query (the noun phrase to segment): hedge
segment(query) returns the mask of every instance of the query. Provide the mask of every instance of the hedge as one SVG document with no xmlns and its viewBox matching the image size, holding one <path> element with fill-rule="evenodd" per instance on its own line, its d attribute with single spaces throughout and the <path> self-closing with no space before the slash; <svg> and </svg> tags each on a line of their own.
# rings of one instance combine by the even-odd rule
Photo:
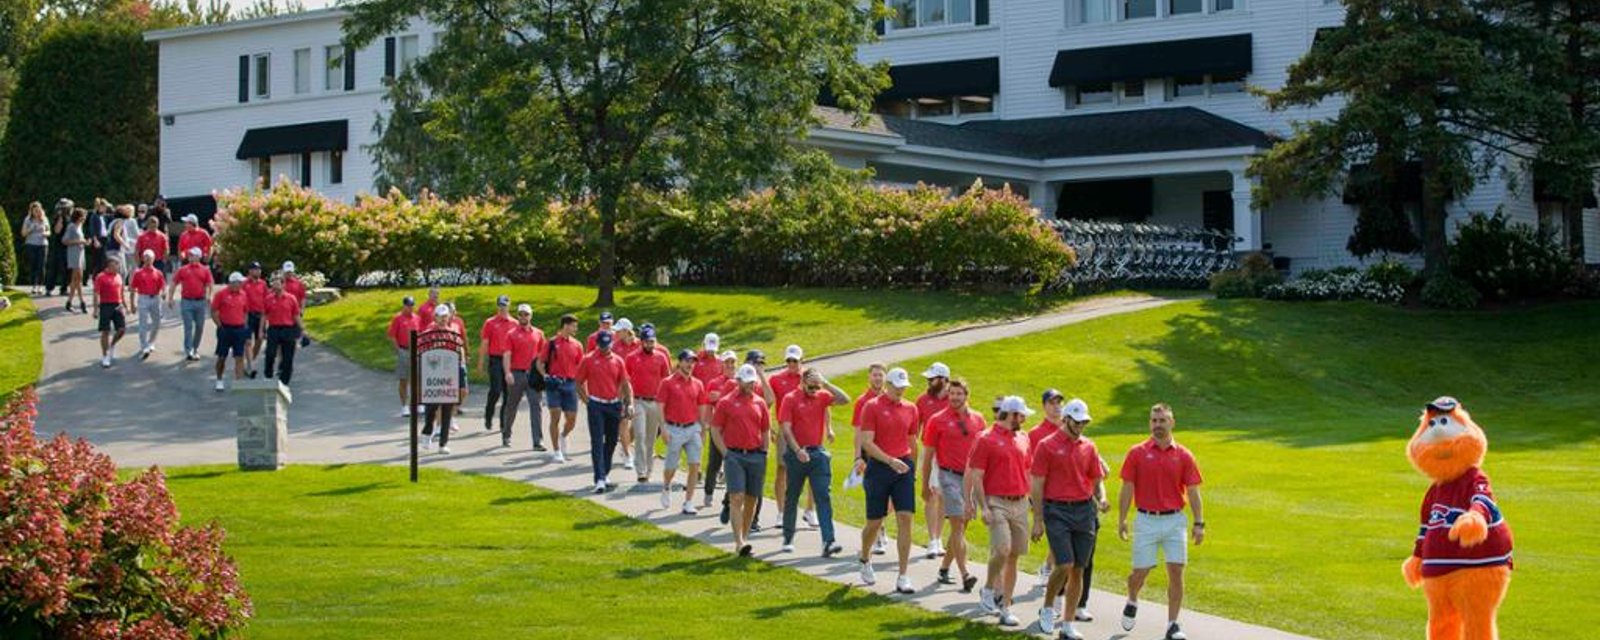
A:
<svg viewBox="0 0 1600 640">
<path fill-rule="evenodd" d="M 12 227 L 13 222 L 7 215 L 4 207 L 0 205 L 0 288 L 14 284 L 18 271 L 16 260 L 16 247 Z"/>
<path fill-rule="evenodd" d="M 1006 190 L 973 189 L 957 196 L 933 187 L 900 188 L 836 185 L 828 188 L 764 190 L 727 202 L 698 207 L 684 195 L 633 197 L 618 232 L 621 266 L 636 280 L 649 280 L 663 268 L 676 282 L 720 285 L 797 286 L 1039 287 L 1073 264 L 1074 256 L 1055 231 L 1035 217 L 1026 200 Z M 580 279 L 594 267 L 597 222 L 593 210 L 582 203 L 553 203 L 527 211 L 516 211 L 500 200 L 471 200 L 449 203 L 427 194 L 412 201 L 392 191 L 388 197 L 368 197 L 353 206 L 329 200 L 286 181 L 269 190 L 220 193 L 217 238 L 222 264 L 231 269 L 252 261 L 295 260 L 301 267 L 326 272 L 334 282 L 347 284 L 370 272 L 416 273 L 424 269 L 492 270 L 520 282 Z"/>
</svg>

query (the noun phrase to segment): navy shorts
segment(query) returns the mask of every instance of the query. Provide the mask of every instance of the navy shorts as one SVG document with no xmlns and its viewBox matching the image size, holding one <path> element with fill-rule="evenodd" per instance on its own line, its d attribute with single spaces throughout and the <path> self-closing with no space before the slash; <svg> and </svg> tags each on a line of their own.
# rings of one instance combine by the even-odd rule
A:
<svg viewBox="0 0 1600 640">
<path fill-rule="evenodd" d="M 238 326 L 219 326 L 216 331 L 217 343 L 215 353 L 216 357 L 227 357 L 231 354 L 236 357 L 244 357 L 246 353 L 246 345 L 251 335 L 249 328 L 243 325 Z"/>
<path fill-rule="evenodd" d="M 126 321 L 122 305 L 117 303 L 101 303 L 99 307 L 98 330 L 104 332 L 114 330 L 120 332 L 125 331 Z"/>
<path fill-rule="evenodd" d="M 868 520 L 879 520 L 887 516 L 891 499 L 896 513 L 915 513 L 915 466 L 911 457 L 900 459 L 910 468 L 906 474 L 897 474 L 889 465 L 874 459 L 868 459 L 864 476 L 864 487 L 866 494 L 866 514 Z"/>
<path fill-rule="evenodd" d="M 247 314 L 247 325 L 249 334 L 252 338 L 261 335 L 263 313 L 251 312 Z"/>
<path fill-rule="evenodd" d="M 547 385 L 545 391 L 545 402 L 548 407 L 557 408 L 564 412 L 572 413 L 577 411 L 578 405 L 578 400 L 575 381 L 571 379 L 547 378 Z"/>
</svg>

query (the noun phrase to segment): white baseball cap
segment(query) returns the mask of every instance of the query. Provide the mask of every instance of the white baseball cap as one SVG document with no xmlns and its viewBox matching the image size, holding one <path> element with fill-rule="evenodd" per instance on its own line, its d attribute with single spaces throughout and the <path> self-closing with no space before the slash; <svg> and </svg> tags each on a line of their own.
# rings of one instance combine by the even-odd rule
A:
<svg viewBox="0 0 1600 640">
<path fill-rule="evenodd" d="M 791 344 L 786 347 L 784 353 L 785 360 L 802 360 L 804 355 L 801 346 Z"/>
<path fill-rule="evenodd" d="M 189 255 L 196 258 L 200 257 L 204 254 L 201 249 L 197 247 L 191 247 L 188 251 Z"/>
<path fill-rule="evenodd" d="M 193 214 L 189 214 L 182 217 L 182 221 L 188 223 L 194 224 L 198 224 L 198 217 Z"/>
<path fill-rule="evenodd" d="M 715 333 L 706 333 L 703 341 L 703 345 L 706 351 L 715 352 L 720 346 L 720 336 Z"/>
<path fill-rule="evenodd" d="M 282 265 L 281 270 L 286 273 L 295 273 L 295 264 L 291 261 L 285 261 Z"/>
<path fill-rule="evenodd" d="M 754 365 L 746 364 L 740 367 L 736 375 L 738 382 L 743 383 L 753 383 L 759 381 L 759 375 Z"/>
<path fill-rule="evenodd" d="M 737 361 L 738 357 L 734 351 L 730 350 L 722 351 L 718 356 L 718 361 Z"/>
<path fill-rule="evenodd" d="M 1023 398 L 1014 395 L 1005 397 L 1001 400 L 1000 407 L 1000 411 L 1004 413 L 1017 413 L 1026 416 L 1034 415 L 1034 411 L 1028 408 Z"/>
<path fill-rule="evenodd" d="M 230 284 L 241 283 L 245 281 L 246 277 L 242 274 L 236 271 L 229 274 L 228 281 Z"/>
<path fill-rule="evenodd" d="M 517 304 L 516 311 L 519 314 L 525 313 L 532 314 L 532 306 L 526 303 Z"/>
<path fill-rule="evenodd" d="M 145 258 L 155 258 L 155 252 L 150 249 L 146 249 L 140 254 Z"/>
<path fill-rule="evenodd" d="M 1064 415 L 1078 422 L 1088 422 L 1092 420 L 1086 402 L 1078 398 L 1074 398 L 1067 403 L 1063 410 Z"/>
<path fill-rule="evenodd" d="M 951 374 L 949 367 L 945 364 L 941 362 L 934 362 L 921 374 L 924 378 L 929 379 L 941 377 L 946 379 L 950 378 Z"/>
<path fill-rule="evenodd" d="M 616 331 L 632 331 L 634 327 L 633 323 L 627 318 L 623 318 L 618 320 L 614 323 L 613 328 Z"/>
<path fill-rule="evenodd" d="M 909 374 L 902 368 L 897 367 L 889 370 L 886 376 L 886 381 L 894 387 L 903 389 L 910 386 Z"/>
<path fill-rule="evenodd" d="M 434 312 L 435 316 L 440 316 L 449 315 L 452 311 L 451 307 L 447 304 L 440 304 L 435 307 Z"/>
</svg>

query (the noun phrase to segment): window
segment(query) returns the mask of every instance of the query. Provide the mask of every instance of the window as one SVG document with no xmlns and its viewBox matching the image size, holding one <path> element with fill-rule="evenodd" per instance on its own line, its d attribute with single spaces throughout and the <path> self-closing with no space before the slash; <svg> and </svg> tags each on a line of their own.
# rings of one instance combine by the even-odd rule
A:
<svg viewBox="0 0 1600 640">
<path fill-rule="evenodd" d="M 1214 0 L 1214 4 L 1213 11 L 1216 12 L 1230 11 L 1236 8 L 1236 0 Z"/>
<path fill-rule="evenodd" d="M 1201 97 L 1205 95 L 1205 76 L 1181 76 L 1170 79 L 1170 97 L 1176 98 L 1193 97 Z"/>
<path fill-rule="evenodd" d="M 1100 104 L 1108 104 L 1114 102 L 1113 84 L 1109 82 L 1079 85 L 1072 87 L 1070 93 L 1072 106 L 1086 106 Z"/>
<path fill-rule="evenodd" d="M 253 68 L 254 72 L 253 85 L 253 93 L 256 99 L 270 98 L 270 54 L 256 54 L 253 58 Z"/>
<path fill-rule="evenodd" d="M 296 94 L 310 93 L 311 88 L 311 50 L 307 48 L 294 50 L 294 90 Z"/>
<path fill-rule="evenodd" d="M 884 100 L 878 102 L 875 109 L 879 114 L 884 115 L 906 118 L 914 117 L 915 113 L 914 105 L 914 101 L 908 100 Z"/>
<path fill-rule="evenodd" d="M 334 150 L 329 152 L 327 165 L 328 169 L 327 184 L 342 184 L 343 180 L 343 151 Z"/>
<path fill-rule="evenodd" d="M 994 108 L 993 100 L 992 96 L 963 96 L 959 98 L 958 105 L 959 111 L 962 115 L 975 114 L 992 113 Z"/>
<path fill-rule="evenodd" d="M 256 180 L 261 186 L 270 188 L 272 184 L 272 165 L 270 157 L 263 157 L 255 159 L 255 176 Z"/>
<path fill-rule="evenodd" d="M 1073 0 L 1070 10 L 1073 15 L 1070 17 L 1073 24 L 1088 24 L 1108 22 L 1112 20 L 1112 5 L 1111 0 Z"/>
<path fill-rule="evenodd" d="M 325 57 L 326 63 L 324 88 L 328 91 L 335 91 L 343 88 L 344 82 L 345 48 L 341 45 L 325 46 Z"/>
<path fill-rule="evenodd" d="M 908 118 L 930 118 L 987 114 L 995 112 L 995 95 L 965 95 L 963 96 L 924 96 L 908 99 L 879 100 L 874 106 L 873 111 L 881 115 Z"/>
<path fill-rule="evenodd" d="M 1213 96 L 1213 97 L 1243 93 L 1246 87 L 1246 73 L 1236 74 L 1216 74 L 1200 76 L 1185 76 L 1169 79 L 1169 98 L 1179 98 Z"/>
<path fill-rule="evenodd" d="M 1121 20 L 1129 20 L 1156 17 L 1156 0 L 1118 0 L 1121 4 Z"/>
<path fill-rule="evenodd" d="M 1144 102 L 1145 90 L 1145 82 L 1142 80 L 1133 80 L 1120 83 L 1120 98 L 1119 102 L 1130 104 L 1140 104 Z"/>
<path fill-rule="evenodd" d="M 1168 0 L 1168 15 L 1198 14 L 1204 11 L 1205 0 Z"/>
<path fill-rule="evenodd" d="M 974 0 L 889 0 L 889 6 L 895 14 L 886 22 L 890 30 L 901 30 L 949 25 L 970 24 L 974 23 Z"/>
<path fill-rule="evenodd" d="M 416 60 L 419 56 L 419 36 L 413 35 L 399 37 L 398 62 L 399 60 L 399 67 L 402 71 L 410 67 Z"/>
<path fill-rule="evenodd" d="M 303 154 L 300 156 L 292 156 L 289 165 L 289 179 L 295 184 L 305 186 L 309 186 L 306 179 L 307 177 L 303 169 L 305 163 L 304 158 L 310 154 Z"/>
<path fill-rule="evenodd" d="M 934 117 L 954 115 L 954 101 L 946 97 L 924 97 L 916 99 L 916 105 L 917 117 Z"/>
<path fill-rule="evenodd" d="M 1239 7 L 1241 0 L 1067 0 L 1067 17 L 1069 25 L 1079 25 L 1154 18 L 1161 18 L 1233 11 Z"/>
<path fill-rule="evenodd" d="M 1236 74 L 1214 74 L 1209 77 L 1209 94 L 1214 96 L 1226 94 L 1241 93 L 1245 92 L 1246 74 L 1242 73 Z"/>
</svg>

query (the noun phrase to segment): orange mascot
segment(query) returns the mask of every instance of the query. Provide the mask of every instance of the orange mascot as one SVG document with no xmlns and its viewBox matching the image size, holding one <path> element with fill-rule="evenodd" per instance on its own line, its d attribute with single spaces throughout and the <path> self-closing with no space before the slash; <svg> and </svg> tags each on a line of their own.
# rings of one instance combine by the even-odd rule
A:
<svg viewBox="0 0 1600 640">
<path fill-rule="evenodd" d="M 1512 535 L 1494 499 L 1487 476 L 1479 469 L 1487 449 L 1487 438 L 1456 399 L 1442 396 L 1426 406 L 1419 426 L 1407 448 L 1413 466 L 1433 481 L 1421 505 L 1419 530 L 1412 556 L 1403 565 L 1403 577 L 1412 588 L 1422 587 L 1429 605 L 1428 640 L 1493 640 L 1498 637 L 1496 613 L 1508 587 L 1512 565 Z"/>
</svg>

